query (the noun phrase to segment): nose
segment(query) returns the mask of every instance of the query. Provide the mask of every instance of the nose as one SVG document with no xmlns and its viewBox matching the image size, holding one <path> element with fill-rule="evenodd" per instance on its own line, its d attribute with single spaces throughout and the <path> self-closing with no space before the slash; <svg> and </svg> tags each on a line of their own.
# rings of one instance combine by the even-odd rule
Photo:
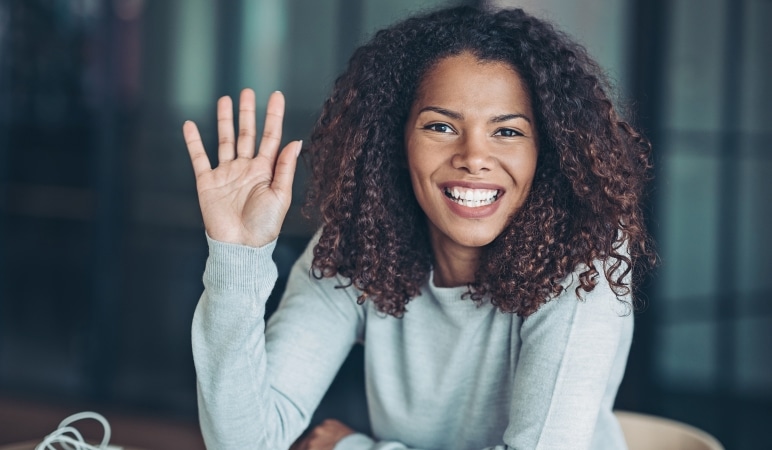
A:
<svg viewBox="0 0 772 450">
<path fill-rule="evenodd" d="M 451 163 L 454 168 L 467 171 L 471 174 L 475 174 L 486 171 L 491 170 L 493 164 L 493 160 L 486 137 L 469 134 L 460 140 L 458 147 L 451 160 Z"/>
</svg>

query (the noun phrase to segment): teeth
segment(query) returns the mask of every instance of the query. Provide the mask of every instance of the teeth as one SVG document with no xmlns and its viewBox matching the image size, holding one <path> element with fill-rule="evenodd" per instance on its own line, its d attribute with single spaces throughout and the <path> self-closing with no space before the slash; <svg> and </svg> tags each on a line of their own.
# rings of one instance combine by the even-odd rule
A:
<svg viewBox="0 0 772 450">
<path fill-rule="evenodd" d="M 467 207 L 478 207 L 488 205 L 494 202 L 498 197 L 499 191 L 490 189 L 470 189 L 455 187 L 445 189 L 445 195 L 452 199 L 454 202 Z"/>
</svg>

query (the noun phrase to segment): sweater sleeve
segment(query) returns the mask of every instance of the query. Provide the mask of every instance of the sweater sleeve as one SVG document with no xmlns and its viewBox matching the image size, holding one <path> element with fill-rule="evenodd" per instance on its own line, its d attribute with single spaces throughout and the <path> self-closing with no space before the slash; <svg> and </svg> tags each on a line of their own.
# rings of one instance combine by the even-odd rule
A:
<svg viewBox="0 0 772 450">
<path fill-rule="evenodd" d="M 347 289 L 333 289 L 339 282 L 334 279 L 315 280 L 310 274 L 313 241 L 292 269 L 282 301 L 266 327 L 264 321 L 265 305 L 277 278 L 276 266 L 271 258 L 275 242 L 258 249 L 218 242 L 208 238 L 210 252 L 203 278 L 205 289 L 197 306 L 192 325 L 192 346 L 198 386 L 199 419 L 207 448 L 223 449 L 270 448 L 288 448 L 307 426 L 313 413 L 350 349 L 362 333 L 363 312 Z"/>
<path fill-rule="evenodd" d="M 503 440 L 513 449 L 589 449 L 593 443 L 593 436 L 601 413 L 605 421 L 610 416 L 614 397 L 623 372 L 631 337 L 633 317 L 630 304 L 619 300 L 610 287 L 601 271 L 598 284 L 591 292 L 582 294 L 582 299 L 578 299 L 575 292 L 577 275 L 560 296 L 546 303 L 535 313 L 525 319 L 520 330 L 522 344 L 515 376 L 510 412 L 510 422 Z"/>
<path fill-rule="evenodd" d="M 405 445 L 394 441 L 375 441 L 370 437 L 360 433 L 355 433 L 345 437 L 334 446 L 334 450 L 427 450 L 406 447 Z M 503 445 L 492 447 L 488 447 L 479 450 L 506 450 L 510 448 Z"/>
</svg>

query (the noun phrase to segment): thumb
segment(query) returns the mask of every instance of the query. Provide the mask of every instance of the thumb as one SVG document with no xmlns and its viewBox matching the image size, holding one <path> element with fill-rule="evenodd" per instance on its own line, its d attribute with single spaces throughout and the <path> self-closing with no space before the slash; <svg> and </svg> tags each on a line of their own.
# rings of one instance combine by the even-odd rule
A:
<svg viewBox="0 0 772 450">
<path fill-rule="evenodd" d="M 297 160 L 302 148 L 302 140 L 300 141 L 295 141 L 287 145 L 282 151 L 277 161 L 271 188 L 277 191 L 291 194 L 292 190 L 292 186 L 297 165 Z"/>
</svg>

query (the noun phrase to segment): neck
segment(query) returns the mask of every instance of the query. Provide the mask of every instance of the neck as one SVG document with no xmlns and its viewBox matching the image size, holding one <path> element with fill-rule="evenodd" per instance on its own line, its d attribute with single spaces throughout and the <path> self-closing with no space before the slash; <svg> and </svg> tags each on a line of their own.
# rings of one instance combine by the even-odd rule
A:
<svg viewBox="0 0 772 450">
<path fill-rule="evenodd" d="M 461 246 L 451 241 L 445 236 L 439 237 L 440 233 L 430 232 L 434 259 L 434 284 L 438 287 L 453 287 L 464 286 L 474 281 L 476 271 L 479 265 L 481 249 Z"/>
</svg>

